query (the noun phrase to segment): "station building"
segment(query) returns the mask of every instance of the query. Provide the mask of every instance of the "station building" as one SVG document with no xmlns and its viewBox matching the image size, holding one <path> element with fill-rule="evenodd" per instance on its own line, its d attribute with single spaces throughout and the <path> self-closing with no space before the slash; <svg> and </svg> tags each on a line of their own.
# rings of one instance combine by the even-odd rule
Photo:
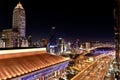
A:
<svg viewBox="0 0 120 80">
<path fill-rule="evenodd" d="M 66 73 L 66 69 L 68 65 L 69 61 L 69 58 L 67 58 L 55 55 L 49 54 L 47 54 L 46 49 L 47 48 L 33 48 L 31 49 L 21 49 L 5 50 L 1 50 L 0 53 L 0 80 L 59 80 L 57 79 L 65 77 Z"/>
</svg>

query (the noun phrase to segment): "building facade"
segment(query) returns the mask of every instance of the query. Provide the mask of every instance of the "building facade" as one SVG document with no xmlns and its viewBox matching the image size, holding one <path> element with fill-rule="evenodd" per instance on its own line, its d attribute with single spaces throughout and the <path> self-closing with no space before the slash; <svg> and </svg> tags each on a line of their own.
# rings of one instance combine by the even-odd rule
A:
<svg viewBox="0 0 120 80">
<path fill-rule="evenodd" d="M 115 58 L 114 67 L 115 65 L 114 69 L 115 75 L 115 79 L 118 80 L 120 79 L 120 59 L 119 58 L 120 54 L 119 56 L 120 50 L 120 0 L 115 0 L 115 4 L 114 13 L 114 20 L 115 24 L 114 22 L 115 36 L 115 47 L 116 51 Z"/>
<path fill-rule="evenodd" d="M 25 38 L 26 28 L 26 19 L 25 12 L 24 8 L 23 8 L 21 3 L 19 2 L 15 8 L 14 7 L 13 14 L 13 18 L 12 23 L 13 31 L 14 31 L 18 32 L 20 37 Z"/>
<path fill-rule="evenodd" d="M 53 53 L 57 53 L 58 52 L 57 43 L 57 38 L 56 31 L 55 27 L 51 27 L 50 34 L 49 42 L 47 46 L 47 47 L 49 51 L 47 52 Z"/>
<path fill-rule="evenodd" d="M 69 58 L 64 58 L 66 57 L 59 56 L 48 54 L 46 52 L 46 48 L 33 48 L 29 49 L 20 49 L 8 50 L 4 50 L 0 51 L 1 55 L 0 53 L 0 63 L 1 61 L 0 71 L 1 73 L 0 80 L 59 80 L 59 78 L 66 78 L 66 70 L 69 62 Z"/>
<path fill-rule="evenodd" d="M 50 45 L 56 45 L 57 43 L 56 32 L 55 27 L 51 27 L 50 36 L 50 40 L 49 38 Z"/>
<path fill-rule="evenodd" d="M 2 35 L 4 36 L 2 36 L 5 43 L 5 47 L 8 48 L 13 47 L 17 47 L 18 41 L 18 33 L 13 31 L 12 29 L 5 29 L 2 31 Z"/>
<path fill-rule="evenodd" d="M 0 48 L 5 48 L 5 43 L 0 37 Z"/>
<path fill-rule="evenodd" d="M 86 50 L 90 49 L 91 47 L 91 46 L 90 42 L 86 42 L 85 44 L 86 48 Z"/>
</svg>

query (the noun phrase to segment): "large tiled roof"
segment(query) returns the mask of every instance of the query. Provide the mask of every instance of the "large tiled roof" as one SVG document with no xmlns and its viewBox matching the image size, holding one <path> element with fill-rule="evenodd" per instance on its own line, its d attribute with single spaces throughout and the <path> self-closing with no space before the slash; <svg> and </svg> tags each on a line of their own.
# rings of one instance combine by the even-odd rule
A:
<svg viewBox="0 0 120 80">
<path fill-rule="evenodd" d="M 31 52 L 23 52 L 25 53 L 21 52 L 16 54 L 1 54 L 0 57 L 0 80 L 4 79 L 8 79 L 19 76 L 29 73 L 34 71 L 39 70 L 46 67 L 57 64 L 58 63 L 63 62 L 70 59 L 59 56 L 48 54 L 46 52 L 42 51 L 33 51 Z"/>
</svg>

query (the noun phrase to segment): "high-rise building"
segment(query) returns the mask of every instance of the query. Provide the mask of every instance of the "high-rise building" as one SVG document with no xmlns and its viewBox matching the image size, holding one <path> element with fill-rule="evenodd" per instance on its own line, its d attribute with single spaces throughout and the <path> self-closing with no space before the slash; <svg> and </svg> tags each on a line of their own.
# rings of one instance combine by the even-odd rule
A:
<svg viewBox="0 0 120 80">
<path fill-rule="evenodd" d="M 12 29 L 5 29 L 2 31 L 2 35 L 4 35 L 2 37 L 4 38 L 2 38 L 5 42 L 5 47 L 8 47 L 6 48 L 11 47 L 17 47 L 18 41 L 18 37 L 17 39 L 18 33 L 12 31 Z"/>
<path fill-rule="evenodd" d="M 50 44 L 51 45 L 56 45 L 57 42 L 56 35 L 55 27 L 51 27 L 50 36 L 50 42 L 49 40 Z"/>
<path fill-rule="evenodd" d="M 51 27 L 50 33 L 49 44 L 47 45 L 47 49 L 48 49 L 50 53 L 57 53 L 58 52 L 57 45 L 57 41 L 56 34 L 55 27 Z"/>
<path fill-rule="evenodd" d="M 114 24 L 115 32 L 115 44 L 116 46 L 115 47 L 116 51 L 115 54 L 116 52 L 115 57 L 115 63 L 114 64 L 116 65 L 114 65 L 115 79 L 118 80 L 119 80 L 120 75 L 119 77 L 120 73 L 120 64 L 119 66 L 120 61 L 119 57 L 120 47 L 120 0 L 115 0 L 115 5 L 114 12 L 114 16 L 115 26 Z"/>
<path fill-rule="evenodd" d="M 30 34 L 28 37 L 28 45 L 29 47 L 33 47 L 33 43 L 32 36 Z"/>
<path fill-rule="evenodd" d="M 91 48 L 91 46 L 90 42 L 87 42 L 85 43 L 86 47 L 87 50 Z"/>
<path fill-rule="evenodd" d="M 13 14 L 13 18 L 12 23 L 13 31 L 14 31 L 18 32 L 20 37 L 23 38 L 25 38 L 26 28 L 26 21 L 25 12 L 24 8 L 23 8 L 21 3 L 19 2 L 15 8 L 14 7 Z"/>
<path fill-rule="evenodd" d="M 78 50 L 80 46 L 80 40 L 78 38 L 75 43 L 75 46 Z"/>
<path fill-rule="evenodd" d="M 47 47 L 48 41 L 46 38 L 43 38 L 40 43 L 41 43 L 40 46 L 43 47 Z"/>
</svg>

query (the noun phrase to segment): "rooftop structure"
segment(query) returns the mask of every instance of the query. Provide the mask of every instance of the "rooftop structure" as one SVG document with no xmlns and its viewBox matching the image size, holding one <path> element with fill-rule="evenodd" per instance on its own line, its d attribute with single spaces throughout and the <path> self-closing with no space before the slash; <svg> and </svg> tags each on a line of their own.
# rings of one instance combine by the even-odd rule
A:
<svg viewBox="0 0 120 80">
<path fill-rule="evenodd" d="M 1 53 L 0 56 L 0 80 L 7 79 L 11 79 L 19 77 L 23 78 L 24 77 L 24 75 L 37 71 L 50 67 L 53 69 L 53 73 L 54 71 L 54 69 L 56 64 L 60 64 L 63 65 L 64 63 L 65 62 L 69 60 L 70 59 L 59 56 L 48 54 L 46 54 L 46 52 L 45 48 L 35 48 L 33 49 L 24 49 L 20 50 L 22 49 L 17 50 L 19 49 L 15 50 L 1 50 L 0 53 Z M 42 71 L 41 74 L 43 73 Z M 21 77 L 22 75 L 23 77 Z"/>
</svg>

